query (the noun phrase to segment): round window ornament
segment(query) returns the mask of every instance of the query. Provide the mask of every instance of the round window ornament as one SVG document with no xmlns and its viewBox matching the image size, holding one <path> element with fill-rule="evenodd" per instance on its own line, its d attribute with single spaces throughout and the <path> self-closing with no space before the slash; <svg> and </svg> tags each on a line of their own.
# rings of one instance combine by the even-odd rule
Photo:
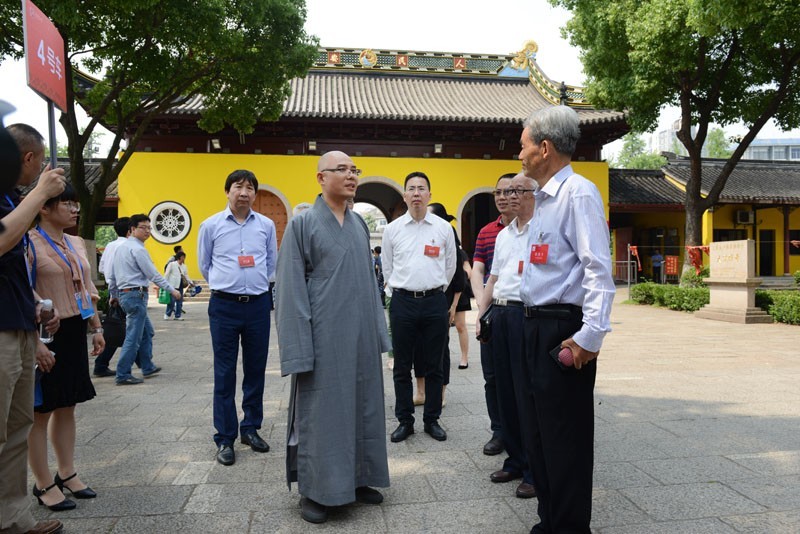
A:
<svg viewBox="0 0 800 534">
<path fill-rule="evenodd" d="M 191 228 L 191 218 L 187 209 L 182 205 L 173 201 L 166 201 L 158 204 L 152 208 L 149 214 L 151 221 L 152 231 L 151 235 L 156 241 L 166 244 L 174 244 L 179 242 L 186 238 Z"/>
</svg>

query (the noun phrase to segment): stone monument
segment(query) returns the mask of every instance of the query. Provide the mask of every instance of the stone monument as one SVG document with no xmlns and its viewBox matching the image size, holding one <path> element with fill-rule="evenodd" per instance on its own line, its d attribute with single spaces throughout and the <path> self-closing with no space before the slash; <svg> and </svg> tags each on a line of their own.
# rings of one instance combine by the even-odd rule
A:
<svg viewBox="0 0 800 534">
<path fill-rule="evenodd" d="M 710 244 L 710 277 L 705 280 L 710 289 L 710 303 L 694 313 L 696 317 L 738 323 L 772 323 L 772 317 L 755 305 L 755 290 L 763 281 L 755 276 L 755 240 L 741 240 L 739 241 L 715 242 Z"/>
</svg>

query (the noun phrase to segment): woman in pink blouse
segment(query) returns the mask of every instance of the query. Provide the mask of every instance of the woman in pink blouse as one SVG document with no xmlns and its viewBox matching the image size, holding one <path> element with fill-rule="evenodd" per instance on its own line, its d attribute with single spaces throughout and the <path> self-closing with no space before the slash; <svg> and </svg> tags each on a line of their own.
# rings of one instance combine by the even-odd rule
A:
<svg viewBox="0 0 800 534">
<path fill-rule="evenodd" d="M 28 439 L 29 464 L 35 479 L 33 494 L 41 505 L 45 505 L 54 511 L 74 509 L 76 504 L 62 493 L 67 490 L 77 499 L 93 498 L 97 495 L 77 475 L 74 463 L 76 429 L 75 418 L 75 405 L 93 398 L 96 394 L 89 375 L 87 341 L 87 328 L 91 328 L 93 355 L 99 354 L 105 346 L 100 319 L 95 310 L 98 293 L 93 283 L 85 246 L 81 238 L 65 234 L 63 230 L 76 226 L 79 210 L 74 189 L 69 185 L 59 197 L 51 198 L 40 211 L 35 228 L 28 232 L 29 245 L 28 250 L 31 281 L 41 298 L 52 300 L 61 318 L 61 325 L 48 347 L 54 354 L 56 363 L 50 371 L 41 374 L 41 404 L 34 407 L 34 423 Z M 48 464 L 48 424 L 58 469 L 52 476 Z"/>
</svg>

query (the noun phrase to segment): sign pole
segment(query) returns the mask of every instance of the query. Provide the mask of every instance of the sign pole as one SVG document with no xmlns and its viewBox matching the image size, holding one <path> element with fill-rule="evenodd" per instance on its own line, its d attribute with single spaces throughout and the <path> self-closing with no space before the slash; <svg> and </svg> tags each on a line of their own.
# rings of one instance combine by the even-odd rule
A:
<svg viewBox="0 0 800 534">
<path fill-rule="evenodd" d="M 53 101 L 47 98 L 48 108 L 49 138 L 50 154 L 50 169 L 56 169 L 58 165 L 57 156 L 57 145 L 55 119 L 55 107 Z"/>
</svg>

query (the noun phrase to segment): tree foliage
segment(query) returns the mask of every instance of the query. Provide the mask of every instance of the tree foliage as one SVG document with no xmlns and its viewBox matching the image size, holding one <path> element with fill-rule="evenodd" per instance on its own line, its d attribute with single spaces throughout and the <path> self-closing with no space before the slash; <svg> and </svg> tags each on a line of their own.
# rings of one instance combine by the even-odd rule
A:
<svg viewBox="0 0 800 534">
<path fill-rule="evenodd" d="M 623 137 L 623 146 L 617 158 L 612 162 L 612 166 L 617 168 L 632 169 L 660 169 L 666 162 L 666 158 L 658 154 L 647 152 L 645 142 L 638 133 L 630 132 Z"/>
<path fill-rule="evenodd" d="M 727 159 L 734 153 L 729 147 L 731 142 L 726 137 L 725 133 L 721 128 L 715 128 L 709 132 L 706 145 L 708 158 Z"/>
<path fill-rule="evenodd" d="M 96 215 L 104 200 L 107 187 L 117 178 L 154 118 L 170 108 L 202 96 L 204 109 L 198 126 L 212 133 L 227 126 L 248 134 L 259 120 L 276 120 L 289 91 L 288 80 L 306 73 L 317 50 L 317 40 L 304 33 L 305 7 L 303 0 L 253 0 L 249 1 L 197 0 L 190 2 L 164 2 L 157 0 L 111 0 L 89 3 L 79 0 L 38 0 L 37 4 L 54 22 L 64 39 L 70 66 L 99 78 L 92 84 L 78 83 L 71 68 L 67 70 L 68 111 L 59 118 L 68 136 L 72 180 L 81 201 L 80 235 L 93 239 Z M 0 0 L 0 58 L 22 56 L 22 30 L 20 1 Z M 115 137 L 102 161 L 102 175 L 92 194 L 86 186 L 83 152 L 95 129 L 100 123 L 115 132 Z M 83 132 L 79 131 L 74 106 L 76 102 L 85 108 L 91 118 Z M 124 140 L 126 144 L 123 157 L 116 159 Z"/>
<path fill-rule="evenodd" d="M 728 177 L 757 133 L 773 117 L 784 130 L 800 126 L 800 31 L 800 4 L 795 0 L 766 0 L 762 2 L 729 0 L 550 0 L 552 4 L 567 8 L 574 15 L 564 30 L 570 41 L 579 48 L 587 78 L 587 96 L 596 105 L 627 110 L 633 130 L 642 132 L 654 128 L 663 105 L 675 105 L 681 107 L 681 128 L 677 135 L 691 159 L 692 173 L 686 189 L 686 240 L 689 245 L 701 244 L 701 218 L 703 213 L 716 203 Z M 715 179 L 707 197 L 701 195 L 701 152 L 707 140 L 710 123 L 724 126 L 741 120 L 749 130 L 743 137 Z"/>
</svg>

